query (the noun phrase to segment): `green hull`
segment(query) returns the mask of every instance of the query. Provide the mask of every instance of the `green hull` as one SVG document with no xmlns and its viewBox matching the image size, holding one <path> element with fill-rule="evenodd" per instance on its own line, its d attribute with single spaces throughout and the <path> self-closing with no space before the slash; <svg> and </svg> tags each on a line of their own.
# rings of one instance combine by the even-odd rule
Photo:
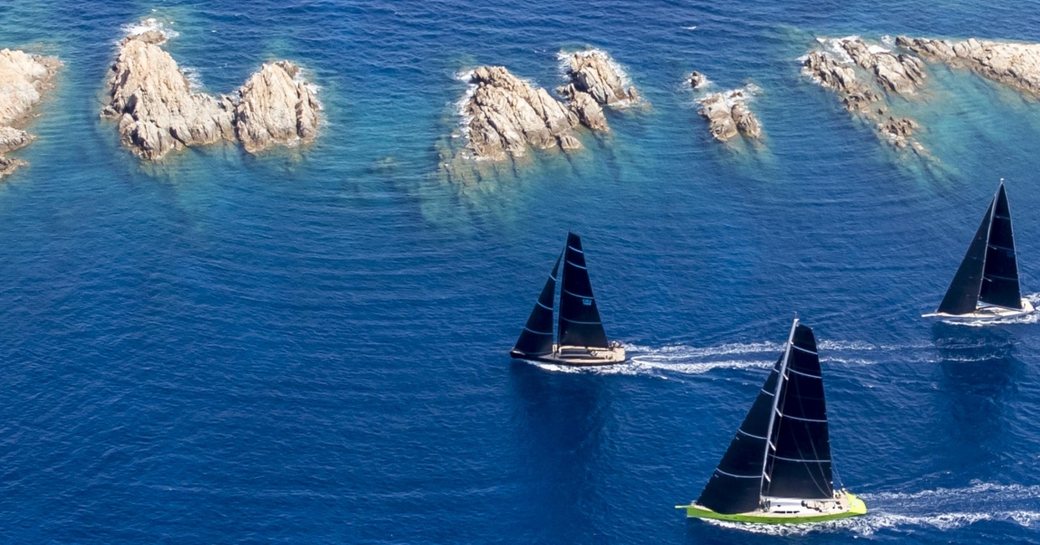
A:
<svg viewBox="0 0 1040 545">
<path fill-rule="evenodd" d="M 676 506 L 677 509 L 685 509 L 689 518 L 697 518 L 746 523 L 775 524 L 795 524 L 825 522 L 863 515 L 867 514 L 867 508 L 864 502 L 852 493 L 847 494 L 849 504 L 849 510 L 833 513 L 807 514 L 788 515 L 753 512 L 734 514 L 725 514 L 717 513 L 707 508 L 692 503 L 688 505 Z"/>
</svg>

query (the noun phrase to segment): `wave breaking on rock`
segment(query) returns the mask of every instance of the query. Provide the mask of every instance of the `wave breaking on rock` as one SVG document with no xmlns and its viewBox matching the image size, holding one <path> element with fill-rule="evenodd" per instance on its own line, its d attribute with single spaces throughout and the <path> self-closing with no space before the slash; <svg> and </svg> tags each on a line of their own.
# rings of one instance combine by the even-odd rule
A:
<svg viewBox="0 0 1040 545">
<path fill-rule="evenodd" d="M 51 87 L 54 76 L 62 64 L 57 58 L 30 54 L 17 50 L 4 49 L 0 50 L 0 180 L 28 163 L 22 160 L 7 157 L 6 154 L 29 145 L 36 137 L 20 128 L 31 116 L 36 106 Z"/>
<path fill-rule="evenodd" d="M 123 144 L 142 159 L 158 161 L 171 152 L 194 146 L 211 144 L 223 141 L 240 141 L 248 152 L 255 153 L 277 145 L 290 146 L 313 140 L 317 133 L 320 108 L 314 87 L 300 77 L 300 68 L 289 61 L 267 62 L 233 94 L 216 97 L 194 89 L 186 73 L 162 46 L 171 35 L 153 20 L 149 19 L 131 27 L 130 32 L 119 44 L 119 50 L 108 79 L 108 103 L 102 110 L 102 117 L 115 120 Z"/>
</svg>

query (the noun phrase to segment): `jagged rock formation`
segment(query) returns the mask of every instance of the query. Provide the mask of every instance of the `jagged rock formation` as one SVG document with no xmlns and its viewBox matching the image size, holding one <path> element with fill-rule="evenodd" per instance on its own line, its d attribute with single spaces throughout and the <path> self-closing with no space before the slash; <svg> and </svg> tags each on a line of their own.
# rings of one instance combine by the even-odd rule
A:
<svg viewBox="0 0 1040 545">
<path fill-rule="evenodd" d="M 904 54 L 894 54 L 886 50 L 871 48 L 860 39 L 841 40 L 841 46 L 859 66 L 870 71 L 878 82 L 888 91 L 906 95 L 914 93 L 924 82 L 925 75 L 923 62 L 916 57 Z"/>
<path fill-rule="evenodd" d="M 908 97 L 923 85 L 925 77 L 924 66 L 921 60 L 910 55 L 902 54 L 896 55 L 880 47 L 869 45 L 859 38 L 847 38 L 830 42 L 846 54 L 852 62 L 843 60 L 829 52 L 821 50 L 811 51 L 803 62 L 803 72 L 822 86 L 834 92 L 839 96 L 846 110 L 872 124 L 879 136 L 890 142 L 898 148 L 910 148 L 919 153 L 925 153 L 923 146 L 912 137 L 920 125 L 912 119 L 891 114 L 891 95 Z"/>
<path fill-rule="evenodd" d="M 1040 98 L 1040 43 L 1018 43 L 981 40 L 973 38 L 963 41 L 911 38 L 900 36 L 896 41 L 897 45 L 920 55 L 929 61 L 946 63 L 950 66 L 969 69 L 983 77 L 1007 85 L 1032 96 Z"/>
<path fill-rule="evenodd" d="M 729 91 L 709 94 L 698 101 L 700 105 L 699 113 L 708 120 L 710 132 L 715 139 L 721 142 L 725 142 L 739 135 L 749 139 L 760 139 L 762 134 L 761 126 L 757 118 L 747 107 L 746 102 L 749 97 L 747 91 L 739 89 Z"/>
<path fill-rule="evenodd" d="M 469 120 L 465 133 L 468 141 L 468 147 L 473 157 L 497 160 L 524 155 L 529 147 L 540 149 L 558 148 L 565 150 L 581 148 L 581 143 L 571 132 L 579 123 L 578 116 L 554 98 L 543 88 L 536 88 L 515 76 L 502 66 L 483 66 L 473 71 L 470 81 L 475 87 L 462 109 L 463 113 Z"/>
<path fill-rule="evenodd" d="M 26 164 L 23 160 L 5 157 L 5 153 L 25 147 L 33 141 L 34 137 L 25 131 L 14 126 L 25 122 L 31 115 L 34 108 L 51 85 L 54 75 L 62 63 L 56 58 L 29 54 L 18 50 L 2 49 L 0 53 L 0 179 Z"/>
<path fill-rule="evenodd" d="M 464 122 L 461 136 L 466 144 L 458 150 L 447 144 L 441 145 L 441 166 L 449 178 L 459 181 L 468 181 L 479 177 L 480 173 L 475 171 L 477 161 L 501 162 L 509 159 L 516 160 L 525 156 L 531 148 L 545 150 L 555 149 L 565 151 L 580 149 L 582 145 L 575 132 L 583 126 L 594 131 L 608 132 L 609 128 L 600 105 L 588 93 L 578 93 L 567 105 L 552 97 L 546 89 L 534 86 L 517 77 L 501 66 L 481 66 L 472 71 L 466 80 L 472 85 L 459 110 Z"/>
<path fill-rule="evenodd" d="M 217 97 L 193 90 L 188 79 L 172 57 L 161 47 L 167 40 L 167 34 L 155 28 L 125 37 L 119 44 L 119 52 L 108 79 L 108 104 L 102 109 L 102 116 L 117 121 L 122 143 L 143 159 L 159 160 L 171 152 L 192 146 L 241 140 L 247 151 L 254 153 L 275 145 L 292 145 L 300 141 L 313 139 L 316 133 L 319 107 L 314 91 L 305 82 L 298 80 L 299 68 L 287 61 L 264 64 L 234 95 Z M 156 27 L 155 21 L 144 21 L 143 27 Z"/>
<path fill-rule="evenodd" d="M 474 181 L 484 175 L 485 171 L 501 171 L 501 163 L 508 159 L 515 161 L 526 156 L 529 149 L 555 149 L 567 151 L 583 147 L 575 132 L 583 127 L 596 132 L 609 132 L 610 128 L 604 113 L 604 107 L 621 108 L 640 100 L 635 88 L 626 85 L 626 76 L 604 52 L 592 50 L 560 55 L 569 82 L 556 90 L 565 101 L 556 100 L 545 88 L 536 87 L 512 74 L 502 66 L 483 66 L 471 71 L 465 80 L 472 86 L 460 107 L 464 127 L 458 136 L 466 143 L 460 147 L 451 139 L 442 140 L 437 146 L 440 157 L 441 172 L 449 179 L 462 182 Z"/>
<path fill-rule="evenodd" d="M 102 115 L 118 121 L 118 129 L 123 143 L 141 158 L 152 160 L 161 159 L 170 152 L 189 146 L 209 144 L 225 139 L 234 141 L 233 108 L 230 103 L 200 92 L 193 92 L 189 81 L 170 54 L 160 47 L 168 38 L 161 32 L 153 30 L 124 38 L 120 43 L 119 52 L 109 78 L 109 103 L 104 107 Z"/>
<path fill-rule="evenodd" d="M 300 68 L 288 60 L 271 63 L 265 63 L 257 73 L 253 74 L 239 90 L 234 115 L 235 130 L 245 149 L 252 154 L 276 145 L 290 144 L 296 141 L 312 140 L 317 134 L 320 106 L 314 92 L 306 82 L 298 79 Z"/>
<path fill-rule="evenodd" d="M 574 102 L 584 100 L 577 97 L 583 93 L 590 95 L 600 106 L 623 107 L 639 102 L 640 98 L 635 88 L 626 83 L 627 77 L 616 62 L 604 52 L 597 50 L 586 50 L 562 55 L 568 84 L 558 89 L 561 95 Z"/>
</svg>

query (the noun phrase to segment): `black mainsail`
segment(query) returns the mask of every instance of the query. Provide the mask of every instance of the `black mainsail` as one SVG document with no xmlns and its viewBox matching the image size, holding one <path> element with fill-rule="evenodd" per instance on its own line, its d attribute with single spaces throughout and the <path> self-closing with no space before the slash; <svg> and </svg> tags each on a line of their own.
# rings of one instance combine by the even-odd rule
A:
<svg viewBox="0 0 1040 545">
<path fill-rule="evenodd" d="M 558 270 L 562 255 L 556 261 L 553 268 L 525 325 L 511 353 L 515 356 L 535 356 L 548 354 L 553 351 L 554 337 L 553 325 L 554 303 Z"/>
<path fill-rule="evenodd" d="M 559 345 L 564 346 L 595 347 L 608 347 L 608 342 L 600 317 L 591 285 L 580 237 L 573 233 L 569 233 L 563 255 L 563 262 L 558 327 Z"/>
<path fill-rule="evenodd" d="M 795 321 L 784 353 L 775 365 L 714 473 L 696 503 L 723 515 L 749 512 L 761 508 L 763 497 L 778 497 L 808 499 L 829 499 L 833 497 L 833 488 L 828 430 L 821 371 L 813 330 Z"/>
<path fill-rule="evenodd" d="M 976 311 L 979 302 L 1014 309 L 1022 309 L 1019 279 L 1010 211 L 1004 184 L 1001 183 L 943 299 L 936 312 L 954 315 L 967 314 Z"/>
<path fill-rule="evenodd" d="M 998 189 L 993 207 L 992 218 L 979 299 L 983 303 L 1016 309 L 1022 309 L 1022 302 L 1010 209 L 1003 182 Z"/>
</svg>

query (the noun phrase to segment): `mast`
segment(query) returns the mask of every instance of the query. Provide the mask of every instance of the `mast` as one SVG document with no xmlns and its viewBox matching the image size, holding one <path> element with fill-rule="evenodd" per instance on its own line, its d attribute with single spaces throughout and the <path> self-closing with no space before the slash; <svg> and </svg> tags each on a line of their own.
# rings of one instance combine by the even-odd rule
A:
<svg viewBox="0 0 1040 545">
<path fill-rule="evenodd" d="M 792 325 L 786 345 L 784 353 L 778 369 L 778 378 L 775 390 L 773 393 L 773 401 L 768 424 L 767 429 L 765 445 L 762 456 L 761 474 L 759 494 L 759 500 L 760 504 L 765 494 L 766 483 L 770 478 L 767 472 L 767 466 L 770 450 L 771 448 L 775 448 L 773 441 L 773 431 L 779 404 L 781 390 L 786 378 L 786 372 L 794 336 L 799 320 L 795 318 Z"/>
<path fill-rule="evenodd" d="M 554 340 L 553 323 L 554 302 L 558 271 L 562 257 L 562 253 L 557 259 L 533 309 L 511 353 L 514 357 L 535 356 L 552 353 Z"/>
<path fill-rule="evenodd" d="M 564 250 L 558 321 L 559 346 L 608 347 L 608 341 L 601 320 L 593 292 L 580 237 L 573 233 L 569 233 Z"/>
</svg>

